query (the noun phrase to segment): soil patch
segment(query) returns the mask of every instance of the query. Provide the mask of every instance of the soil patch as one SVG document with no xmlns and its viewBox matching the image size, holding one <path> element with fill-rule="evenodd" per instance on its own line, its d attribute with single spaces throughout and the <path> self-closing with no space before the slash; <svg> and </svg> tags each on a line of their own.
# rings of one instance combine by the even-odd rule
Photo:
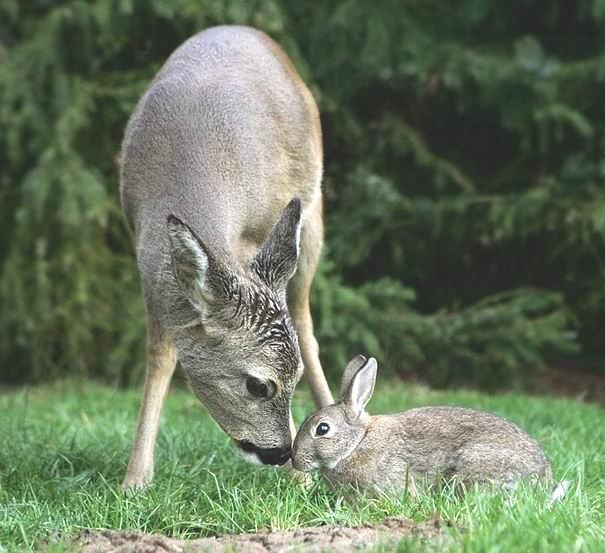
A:
<svg viewBox="0 0 605 553">
<path fill-rule="evenodd" d="M 85 531 L 72 541 L 74 548 L 85 553 L 150 553 L 154 552 L 187 553 L 207 552 L 278 553 L 301 551 L 308 553 L 319 553 L 325 551 L 344 553 L 379 545 L 392 546 L 405 538 L 413 537 L 428 539 L 444 536 L 442 529 L 447 523 L 436 518 L 420 523 L 401 518 L 390 518 L 380 524 L 372 525 L 367 524 L 356 528 L 327 526 L 303 528 L 288 531 L 272 532 L 267 531 L 253 534 L 228 535 L 190 540 L 184 540 L 137 532 L 97 531 Z"/>
</svg>

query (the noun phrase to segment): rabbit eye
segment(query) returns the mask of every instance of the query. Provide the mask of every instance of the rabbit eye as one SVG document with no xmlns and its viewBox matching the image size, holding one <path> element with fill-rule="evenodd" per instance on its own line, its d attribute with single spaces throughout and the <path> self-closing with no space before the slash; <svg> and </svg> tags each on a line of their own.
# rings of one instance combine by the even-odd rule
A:
<svg viewBox="0 0 605 553">
<path fill-rule="evenodd" d="M 330 427 L 328 423 L 322 422 L 316 428 L 316 435 L 319 436 L 323 436 L 327 434 L 330 430 Z"/>
</svg>

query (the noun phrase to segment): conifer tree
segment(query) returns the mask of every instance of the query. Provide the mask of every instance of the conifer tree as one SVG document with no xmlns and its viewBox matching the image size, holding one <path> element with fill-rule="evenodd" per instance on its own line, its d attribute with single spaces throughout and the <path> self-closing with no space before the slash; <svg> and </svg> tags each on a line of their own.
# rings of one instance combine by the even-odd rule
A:
<svg viewBox="0 0 605 553">
<path fill-rule="evenodd" d="M 589 0 L 572 4 L 561 2 L 476 0 L 458 3 L 339 0 L 333 2 L 177 0 L 54 0 L 4 0 L 0 6 L 0 362 L 4 380 L 42 379 L 67 374 L 88 374 L 127 384 L 140 374 L 144 357 L 145 317 L 131 241 L 119 207 L 117 166 L 123 130 L 136 101 L 170 52 L 194 32 L 219 23 L 249 24 L 267 31 L 287 50 L 316 97 L 321 109 L 325 148 L 326 250 L 313 292 L 315 323 L 325 368 L 337 376 L 350 356 L 361 351 L 380 357 L 384 366 L 402 374 L 414 370 L 440 386 L 461 383 L 493 387 L 516 380 L 542 365 L 548 354 L 581 351 L 602 358 L 605 354 L 601 330 L 605 324 L 605 160 L 604 155 L 605 1 Z"/>
</svg>

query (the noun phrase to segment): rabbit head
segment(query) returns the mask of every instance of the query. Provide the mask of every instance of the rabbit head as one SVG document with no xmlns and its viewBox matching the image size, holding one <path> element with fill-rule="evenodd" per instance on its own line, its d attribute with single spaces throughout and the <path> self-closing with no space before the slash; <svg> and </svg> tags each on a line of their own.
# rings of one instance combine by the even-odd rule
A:
<svg viewBox="0 0 605 553">
<path fill-rule="evenodd" d="M 360 355 L 351 360 L 345 370 L 342 380 L 340 401 L 317 411 L 308 417 L 299 430 L 292 449 L 292 464 L 297 470 L 308 471 L 318 468 L 333 468 L 352 453 L 362 440 L 366 432 L 369 417 L 365 411 L 365 407 L 372 396 L 377 372 L 377 362 L 373 357 L 368 360 Z"/>
</svg>

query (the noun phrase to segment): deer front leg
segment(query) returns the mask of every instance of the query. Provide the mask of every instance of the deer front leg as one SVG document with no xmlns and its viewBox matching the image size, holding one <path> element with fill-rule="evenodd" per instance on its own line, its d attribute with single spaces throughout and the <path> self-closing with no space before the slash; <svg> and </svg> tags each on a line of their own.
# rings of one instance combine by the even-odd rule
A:
<svg viewBox="0 0 605 553">
<path fill-rule="evenodd" d="M 317 406 L 322 407 L 332 404 L 334 401 L 319 360 L 319 348 L 313 332 L 313 325 L 309 302 L 309 295 L 313 278 L 321 252 L 323 233 L 321 202 L 318 201 L 308 220 L 304 221 L 301 229 L 299 258 L 297 271 L 290 282 L 288 302 L 293 322 L 298 335 L 306 379 L 308 383 Z"/>
<path fill-rule="evenodd" d="M 325 377 L 319 358 L 319 350 L 318 345 L 313 333 L 313 325 L 307 299 L 306 305 L 300 306 L 294 316 L 294 325 L 298 333 L 299 341 L 305 372 L 305 377 L 311 390 L 316 405 L 320 408 L 334 403 L 334 400 Z"/>
<path fill-rule="evenodd" d="M 143 399 L 139 415 L 135 438 L 129 463 L 123 483 L 123 488 L 127 490 L 145 487 L 152 481 L 154 473 L 154 449 L 163 405 L 176 364 L 176 353 L 170 338 L 163 333 L 149 333 L 147 352 L 148 358 Z"/>
</svg>

